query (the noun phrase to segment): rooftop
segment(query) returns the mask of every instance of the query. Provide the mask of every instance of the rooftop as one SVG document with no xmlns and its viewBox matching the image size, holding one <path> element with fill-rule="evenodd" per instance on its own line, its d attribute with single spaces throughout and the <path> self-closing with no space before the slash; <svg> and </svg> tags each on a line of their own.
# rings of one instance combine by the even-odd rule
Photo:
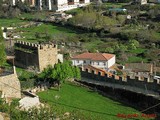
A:
<svg viewBox="0 0 160 120">
<path fill-rule="evenodd" d="M 108 60 L 115 56 L 114 54 L 102 53 L 83 53 L 79 55 L 73 57 L 72 59 L 86 59 L 91 60 L 104 61 Z"/>
<path fill-rule="evenodd" d="M 128 69 L 132 69 L 132 71 L 137 72 L 152 72 L 153 70 L 152 71 L 153 67 L 153 64 L 149 63 L 129 63 L 125 65 L 125 68 Z"/>
</svg>

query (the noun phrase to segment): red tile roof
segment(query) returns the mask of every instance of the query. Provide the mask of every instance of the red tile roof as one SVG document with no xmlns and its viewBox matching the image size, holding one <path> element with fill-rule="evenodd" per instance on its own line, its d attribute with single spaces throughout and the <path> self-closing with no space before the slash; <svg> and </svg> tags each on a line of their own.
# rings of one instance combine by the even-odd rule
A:
<svg viewBox="0 0 160 120">
<path fill-rule="evenodd" d="M 115 56 L 114 54 L 102 53 L 83 53 L 79 55 L 73 57 L 72 59 L 84 59 L 82 60 L 86 59 L 91 60 L 104 61 L 108 60 Z"/>
</svg>

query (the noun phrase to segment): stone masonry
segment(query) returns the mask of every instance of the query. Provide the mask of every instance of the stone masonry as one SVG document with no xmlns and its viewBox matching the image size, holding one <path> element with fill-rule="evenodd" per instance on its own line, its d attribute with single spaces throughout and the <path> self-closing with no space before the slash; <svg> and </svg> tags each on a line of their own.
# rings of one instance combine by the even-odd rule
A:
<svg viewBox="0 0 160 120">
<path fill-rule="evenodd" d="M 15 72 L 8 75 L 2 76 L 0 76 L 0 91 L 2 92 L 2 96 L 0 97 L 5 98 L 21 98 L 21 89 L 19 80 L 15 71 L 14 71 Z M 15 68 L 13 69 L 15 70 Z"/>
<path fill-rule="evenodd" d="M 17 41 L 15 44 L 15 57 L 16 65 L 25 68 L 31 68 L 36 69 L 41 72 L 45 68 L 49 65 L 53 65 L 52 66 L 57 63 L 58 63 L 58 52 L 57 45 L 51 44 L 38 44 L 30 43 L 22 41 Z"/>
</svg>

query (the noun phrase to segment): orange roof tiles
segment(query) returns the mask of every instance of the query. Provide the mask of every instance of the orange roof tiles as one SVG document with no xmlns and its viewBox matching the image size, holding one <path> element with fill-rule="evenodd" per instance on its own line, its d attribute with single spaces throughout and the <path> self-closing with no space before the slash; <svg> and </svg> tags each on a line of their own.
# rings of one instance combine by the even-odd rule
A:
<svg viewBox="0 0 160 120">
<path fill-rule="evenodd" d="M 114 54 L 102 53 L 83 53 L 79 55 L 73 57 L 72 59 L 85 59 L 94 60 L 103 61 L 108 60 L 115 56 Z"/>
</svg>

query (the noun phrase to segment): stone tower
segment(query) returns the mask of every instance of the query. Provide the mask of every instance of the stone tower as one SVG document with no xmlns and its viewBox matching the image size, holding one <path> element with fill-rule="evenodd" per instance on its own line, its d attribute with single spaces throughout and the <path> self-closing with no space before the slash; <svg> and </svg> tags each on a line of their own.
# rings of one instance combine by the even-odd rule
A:
<svg viewBox="0 0 160 120">
<path fill-rule="evenodd" d="M 49 65 L 53 65 L 57 63 L 58 63 L 58 52 L 57 45 L 51 45 L 48 44 L 44 45 L 40 45 L 38 48 L 38 58 L 39 62 L 38 60 L 39 64 L 39 70 L 41 71 Z"/>
<path fill-rule="evenodd" d="M 37 44 L 21 41 L 17 41 L 15 44 L 15 57 L 16 65 L 25 68 L 30 68 L 35 69 L 41 72 L 45 68 L 49 65 L 53 65 L 52 66 L 57 63 L 58 63 L 59 56 L 58 52 L 57 45 L 51 44 Z M 63 55 L 60 59 L 62 58 L 63 60 Z"/>
</svg>

